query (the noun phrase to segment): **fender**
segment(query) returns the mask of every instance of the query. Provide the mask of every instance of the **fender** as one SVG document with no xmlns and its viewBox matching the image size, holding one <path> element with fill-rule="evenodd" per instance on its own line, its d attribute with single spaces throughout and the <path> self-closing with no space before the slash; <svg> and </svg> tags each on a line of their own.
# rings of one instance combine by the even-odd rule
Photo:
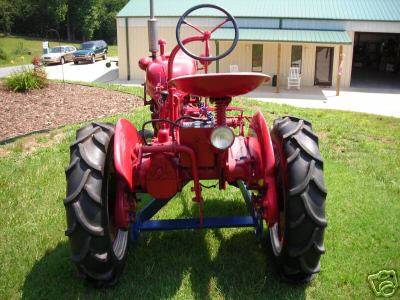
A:
<svg viewBox="0 0 400 300">
<path fill-rule="evenodd" d="M 266 186 L 267 190 L 266 196 L 262 200 L 267 208 L 265 217 L 267 221 L 270 225 L 276 223 L 278 220 L 279 214 L 277 194 L 276 188 L 275 171 L 275 157 L 273 148 L 268 127 L 267 127 L 265 118 L 261 112 L 258 112 L 252 117 L 250 126 L 254 131 L 256 133 L 259 144 L 263 170 L 261 170 L 263 175 L 264 182 Z"/>
<path fill-rule="evenodd" d="M 131 191 L 135 190 L 134 189 L 134 168 L 136 165 L 138 158 L 137 150 L 137 146 L 142 144 L 142 140 L 138 133 L 137 129 L 126 119 L 120 119 L 117 123 L 115 127 L 114 138 L 114 164 L 116 172 L 123 178 Z"/>
</svg>

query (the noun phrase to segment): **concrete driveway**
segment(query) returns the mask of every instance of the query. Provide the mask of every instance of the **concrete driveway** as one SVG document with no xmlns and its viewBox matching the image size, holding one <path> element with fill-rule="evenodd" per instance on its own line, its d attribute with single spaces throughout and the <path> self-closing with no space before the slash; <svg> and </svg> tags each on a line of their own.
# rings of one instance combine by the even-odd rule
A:
<svg viewBox="0 0 400 300">
<path fill-rule="evenodd" d="M 391 90 L 387 89 L 354 88 L 343 89 L 337 98 L 334 88 L 303 87 L 301 90 L 281 88 L 281 93 L 275 93 L 275 88 L 269 86 L 263 86 L 244 96 L 267 102 L 281 103 L 299 107 L 343 110 L 375 114 L 400 118 L 400 88 Z M 49 79 L 66 80 L 72 81 L 95 82 L 110 83 L 128 85 L 138 85 L 143 81 L 126 81 L 118 79 L 118 68 L 114 62 L 109 69 L 105 65 L 108 60 L 104 61 L 98 61 L 93 64 L 82 63 L 78 65 L 71 63 L 67 63 L 63 65 L 55 65 L 47 66 L 46 70 Z M 0 68 L 0 77 L 4 77 L 13 72 L 20 70 L 21 67 Z"/>
<path fill-rule="evenodd" d="M 106 62 L 110 61 L 110 59 L 104 60 L 106 61 L 100 60 L 93 64 L 87 63 L 81 63 L 77 65 L 73 63 L 66 63 L 63 65 L 50 65 L 45 68 L 49 79 L 63 80 L 61 79 L 72 81 L 97 82 L 112 82 L 118 78 L 118 68 L 114 62 L 109 69 L 106 66 Z M 112 58 L 113 60 L 116 58 Z"/>
<path fill-rule="evenodd" d="M 34 65 L 26 64 L 28 65 L 23 65 L 15 66 L 0 68 L 0 78 L 6 77 L 9 75 L 14 74 L 12 73 L 17 73 L 21 72 L 25 68 L 32 68 L 33 66 Z"/>
<path fill-rule="evenodd" d="M 60 80 L 76 81 L 91 82 L 101 82 L 105 83 L 115 81 L 118 79 L 118 68 L 114 61 L 109 69 L 106 66 L 106 62 L 118 59 L 114 57 L 115 58 L 109 58 L 105 61 L 101 60 L 93 64 L 87 63 L 81 63 L 77 65 L 71 62 L 67 63 L 63 65 L 57 64 L 46 66 L 45 69 L 49 79 Z M 10 67 L 0 68 L 0 78 L 5 77 L 14 73 L 20 72 L 25 68 L 29 68 L 34 67 L 31 65 L 22 65 Z"/>
<path fill-rule="evenodd" d="M 305 87 L 300 90 L 293 89 L 289 90 L 282 87 L 279 94 L 275 93 L 275 88 L 268 86 L 263 86 L 245 96 L 266 102 L 279 103 L 286 104 L 298 107 L 311 108 L 332 109 L 361 112 L 380 115 L 389 116 L 400 118 L 400 89 L 382 89 L 352 88 L 342 89 L 339 96 L 336 96 L 336 92 L 334 88 Z"/>
</svg>

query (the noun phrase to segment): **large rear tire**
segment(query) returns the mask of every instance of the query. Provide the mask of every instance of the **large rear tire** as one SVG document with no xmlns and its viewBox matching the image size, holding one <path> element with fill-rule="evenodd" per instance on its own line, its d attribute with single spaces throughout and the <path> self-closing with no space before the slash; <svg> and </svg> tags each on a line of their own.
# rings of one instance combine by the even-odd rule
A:
<svg viewBox="0 0 400 300">
<path fill-rule="evenodd" d="M 279 223 L 269 227 L 269 241 L 281 275 L 290 282 L 299 283 L 310 281 L 315 273 L 320 272 L 320 257 L 325 251 L 323 244 L 324 230 L 327 224 L 325 213 L 325 202 L 327 193 L 324 182 L 323 169 L 323 160 L 320 154 L 318 143 L 318 137 L 313 133 L 311 123 L 307 121 L 293 117 L 285 117 L 275 121 L 271 134 L 276 162 L 276 173 L 279 210 L 280 208 Z"/>
<path fill-rule="evenodd" d="M 113 147 L 114 125 L 102 123 L 94 123 L 78 130 L 76 136 L 76 141 L 71 144 L 70 151 L 70 165 L 66 168 L 67 188 L 67 196 L 64 202 L 67 216 L 67 226 L 66 234 L 69 238 L 72 254 L 71 259 L 80 273 L 84 275 L 88 280 L 98 286 L 107 286 L 115 283 L 121 273 L 125 263 L 127 251 L 128 231 L 116 229 L 113 225 L 113 215 L 115 203 L 115 173 L 113 165 Z"/>
</svg>

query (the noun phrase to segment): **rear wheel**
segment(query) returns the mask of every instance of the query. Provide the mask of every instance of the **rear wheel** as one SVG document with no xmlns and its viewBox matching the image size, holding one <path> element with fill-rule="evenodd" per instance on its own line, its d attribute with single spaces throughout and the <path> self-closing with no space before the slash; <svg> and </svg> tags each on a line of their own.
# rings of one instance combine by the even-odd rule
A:
<svg viewBox="0 0 400 300">
<path fill-rule="evenodd" d="M 61 56 L 60 63 L 62 66 L 65 62 L 65 58 L 63 57 L 62 58 Z"/>
<path fill-rule="evenodd" d="M 74 64 L 77 65 L 78 65 L 78 61 L 74 61 Z"/>
<path fill-rule="evenodd" d="M 128 231 L 115 228 L 113 224 L 114 209 L 115 205 L 116 180 L 113 162 L 113 144 L 114 126 L 110 124 L 98 123 L 77 130 L 76 141 L 71 144 L 70 155 L 70 165 L 66 168 L 67 186 L 67 196 L 64 202 L 67 216 L 67 227 L 66 234 L 69 238 L 72 254 L 71 259 L 80 273 L 84 275 L 88 280 L 97 285 L 111 285 L 115 283 L 121 273 L 126 260 L 128 236 Z"/>
<path fill-rule="evenodd" d="M 327 224 L 325 216 L 325 202 L 327 193 L 324 182 L 323 169 L 323 161 L 319 151 L 318 138 L 313 132 L 311 122 L 292 117 L 286 117 L 275 121 L 271 134 L 276 162 L 276 173 L 279 210 L 279 222 L 269 227 L 269 239 L 279 270 L 286 280 L 297 283 L 309 281 L 313 278 L 313 274 L 320 271 L 320 257 L 325 251 L 323 244 L 324 230 Z"/>
<path fill-rule="evenodd" d="M 107 53 L 104 53 L 103 56 L 103 60 L 106 60 L 107 58 Z"/>
</svg>

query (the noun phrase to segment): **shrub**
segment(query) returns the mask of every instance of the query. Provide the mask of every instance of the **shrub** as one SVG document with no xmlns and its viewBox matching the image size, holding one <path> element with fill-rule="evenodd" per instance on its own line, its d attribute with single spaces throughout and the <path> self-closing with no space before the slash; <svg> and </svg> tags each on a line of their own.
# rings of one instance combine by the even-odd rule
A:
<svg viewBox="0 0 400 300">
<path fill-rule="evenodd" d="M 10 89 L 16 92 L 26 92 L 30 90 L 39 89 L 44 88 L 47 84 L 46 74 L 44 71 L 27 68 L 25 68 L 22 72 L 13 74 L 5 79 L 5 85 Z"/>
<path fill-rule="evenodd" d="M 34 67 L 34 69 L 33 69 L 37 76 L 42 77 L 45 79 L 47 78 L 47 76 L 43 65 L 40 58 L 38 56 L 34 56 L 31 61 L 31 63 Z"/>
</svg>

